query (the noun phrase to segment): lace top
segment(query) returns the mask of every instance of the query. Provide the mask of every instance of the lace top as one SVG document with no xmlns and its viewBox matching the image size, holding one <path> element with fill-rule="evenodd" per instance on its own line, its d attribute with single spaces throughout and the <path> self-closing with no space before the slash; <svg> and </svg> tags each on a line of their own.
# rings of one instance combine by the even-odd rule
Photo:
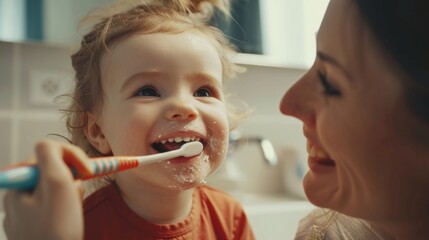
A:
<svg viewBox="0 0 429 240">
<path fill-rule="evenodd" d="M 383 235 L 372 228 L 370 224 L 361 219 L 353 218 L 331 210 L 318 208 L 310 213 L 310 214 L 301 220 L 294 240 L 388 240 L 393 239 Z"/>
</svg>

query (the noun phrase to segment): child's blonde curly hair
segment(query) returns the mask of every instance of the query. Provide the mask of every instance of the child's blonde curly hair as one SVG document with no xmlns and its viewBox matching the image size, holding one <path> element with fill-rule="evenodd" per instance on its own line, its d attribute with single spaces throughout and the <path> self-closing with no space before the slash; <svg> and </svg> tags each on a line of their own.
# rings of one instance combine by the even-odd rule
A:
<svg viewBox="0 0 429 240">
<path fill-rule="evenodd" d="M 234 49 L 220 30 L 207 24 L 215 7 L 219 9 L 228 15 L 229 7 L 229 2 L 225 0 L 155 0 L 151 1 L 121 1 L 91 13 L 81 23 L 95 22 L 90 30 L 83 36 L 79 50 L 71 56 L 72 64 L 75 71 L 75 86 L 70 107 L 65 112 L 66 122 L 68 130 L 71 135 L 70 141 L 84 150 L 90 156 L 100 156 L 101 154 L 90 144 L 85 135 L 84 130 L 88 123 L 88 113 L 95 112 L 103 103 L 103 91 L 101 84 L 100 62 L 102 55 L 109 51 L 109 46 L 118 41 L 131 35 L 138 34 L 164 33 L 175 34 L 190 31 L 201 33 L 215 46 L 221 59 L 224 78 L 232 78 L 241 68 L 234 64 L 229 58 L 231 53 L 235 53 Z M 231 129 L 237 125 L 238 120 L 243 118 L 247 111 L 238 111 L 238 109 L 228 105 L 229 113 L 228 113 Z"/>
</svg>

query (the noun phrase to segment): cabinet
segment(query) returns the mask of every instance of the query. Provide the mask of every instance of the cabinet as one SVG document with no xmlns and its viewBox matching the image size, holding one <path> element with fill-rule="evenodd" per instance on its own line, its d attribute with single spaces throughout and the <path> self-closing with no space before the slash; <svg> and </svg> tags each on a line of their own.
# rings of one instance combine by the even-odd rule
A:
<svg viewBox="0 0 429 240">
<path fill-rule="evenodd" d="M 264 53 L 265 57 L 269 57 L 270 61 L 282 66 L 292 68 L 309 68 L 314 61 L 316 50 L 316 33 L 319 27 L 329 0 L 260 0 L 261 14 L 262 38 Z"/>
</svg>

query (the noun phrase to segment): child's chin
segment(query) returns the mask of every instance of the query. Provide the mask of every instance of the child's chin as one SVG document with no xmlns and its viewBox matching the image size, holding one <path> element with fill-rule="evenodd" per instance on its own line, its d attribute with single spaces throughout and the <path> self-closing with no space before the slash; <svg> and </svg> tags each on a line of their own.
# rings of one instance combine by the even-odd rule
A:
<svg viewBox="0 0 429 240">
<path fill-rule="evenodd" d="M 203 185 L 206 183 L 203 178 L 203 180 L 197 179 L 195 179 L 191 181 L 176 181 L 169 186 L 170 189 L 182 191 L 188 190 L 192 189 L 201 185 Z"/>
</svg>

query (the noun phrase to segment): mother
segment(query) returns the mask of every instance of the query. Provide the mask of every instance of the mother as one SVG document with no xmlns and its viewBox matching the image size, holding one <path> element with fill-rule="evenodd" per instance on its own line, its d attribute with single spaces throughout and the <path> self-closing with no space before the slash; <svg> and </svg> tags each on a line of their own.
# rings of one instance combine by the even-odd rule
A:
<svg viewBox="0 0 429 240">
<path fill-rule="evenodd" d="M 309 151 L 308 163 L 310 170 L 305 176 L 304 187 L 308 199 L 314 204 L 334 211 L 318 210 L 302 221 L 296 238 L 301 238 L 308 234 L 328 239 L 429 239 L 429 39 L 426 33 L 429 20 L 429 2 L 425 0 L 331 0 L 317 36 L 317 57 L 312 67 L 283 97 L 280 108 L 283 113 L 300 119 L 303 123 Z M 350 218 L 345 215 L 365 220 Z"/>
</svg>

